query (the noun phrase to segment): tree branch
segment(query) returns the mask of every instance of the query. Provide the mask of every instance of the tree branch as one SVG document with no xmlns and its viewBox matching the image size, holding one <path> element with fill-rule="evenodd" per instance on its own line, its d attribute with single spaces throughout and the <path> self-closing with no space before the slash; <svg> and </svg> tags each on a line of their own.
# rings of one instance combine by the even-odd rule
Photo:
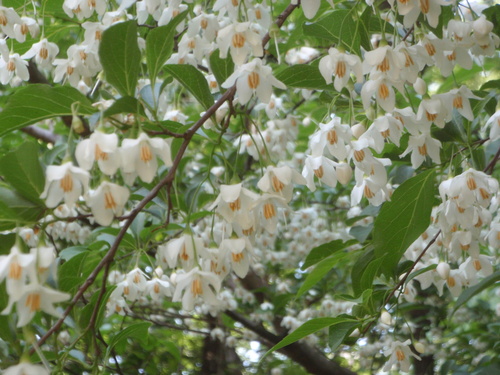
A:
<svg viewBox="0 0 500 375">
<path fill-rule="evenodd" d="M 56 143 L 57 141 L 60 137 L 56 134 L 55 134 L 48 130 L 40 128 L 34 125 L 30 125 L 21 129 L 23 132 L 35 138 L 43 141 L 47 143 Z"/>
<path fill-rule="evenodd" d="M 319 375 L 355 375 L 356 373 L 348 369 L 344 368 L 334 361 L 328 359 L 319 351 L 315 348 L 303 342 L 296 342 L 278 350 L 305 368 L 309 373 Z M 254 323 L 236 312 L 227 310 L 224 312 L 231 318 L 240 323 L 245 327 L 255 333 L 269 342 L 269 346 L 273 346 L 279 342 L 282 338 L 266 330 L 262 325 Z"/>
</svg>

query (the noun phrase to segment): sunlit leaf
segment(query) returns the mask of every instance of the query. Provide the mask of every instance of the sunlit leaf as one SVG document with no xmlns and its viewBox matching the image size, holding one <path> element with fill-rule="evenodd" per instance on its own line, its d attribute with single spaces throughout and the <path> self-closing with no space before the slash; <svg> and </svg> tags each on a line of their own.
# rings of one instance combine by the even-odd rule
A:
<svg viewBox="0 0 500 375">
<path fill-rule="evenodd" d="M 102 35 L 102 39 L 99 50 L 100 61 L 106 76 L 106 80 L 117 89 L 120 94 L 124 96 L 134 96 L 139 75 L 140 69 L 141 54 L 137 40 L 137 25 L 136 21 L 128 21 L 126 22 L 118 23 L 105 30 Z"/>
<path fill-rule="evenodd" d="M 431 211 L 434 204 L 435 186 L 435 174 L 434 170 L 429 170 L 413 177 L 406 181 L 396 189 L 390 200 L 384 204 L 374 222 L 374 252 L 376 259 L 385 256 L 385 260 L 381 266 L 381 270 L 387 275 L 393 275 L 394 270 L 403 254 L 410 245 L 425 231 L 429 224 Z"/>
</svg>

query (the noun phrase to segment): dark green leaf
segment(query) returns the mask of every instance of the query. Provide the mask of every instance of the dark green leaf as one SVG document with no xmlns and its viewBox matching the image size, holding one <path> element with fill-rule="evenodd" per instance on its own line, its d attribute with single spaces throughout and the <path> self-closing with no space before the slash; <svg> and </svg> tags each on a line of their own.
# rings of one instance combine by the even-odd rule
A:
<svg viewBox="0 0 500 375">
<path fill-rule="evenodd" d="M 15 192 L 6 188 L 0 187 L 0 201 L 7 206 L 10 211 L 14 214 L 14 218 L 18 221 L 18 224 L 36 223 L 41 216 L 44 211 L 44 207 L 36 204 L 24 198 Z"/>
<path fill-rule="evenodd" d="M 185 18 L 188 12 L 186 11 L 176 16 L 166 25 L 155 28 L 148 33 L 146 40 L 146 59 L 151 81 L 154 83 L 160 70 L 172 53 L 174 46 L 174 38 L 177 33 L 176 28 L 181 21 Z"/>
<path fill-rule="evenodd" d="M 271 353 L 295 342 L 301 339 L 322 329 L 338 324 L 342 323 L 351 322 L 355 323 L 357 322 L 354 318 L 340 317 L 333 318 L 327 317 L 321 318 L 312 319 L 306 322 L 294 331 L 288 335 L 276 345 L 272 347 L 269 351 L 265 353 L 264 357 Z"/>
<path fill-rule="evenodd" d="M 478 294 L 489 287 L 500 281 L 500 270 L 498 270 L 491 275 L 481 280 L 479 283 L 468 288 L 463 291 L 458 298 L 453 309 L 452 314 L 460 307 L 470 300 L 474 296 Z"/>
<path fill-rule="evenodd" d="M 44 204 L 40 197 L 41 193 L 43 192 L 45 179 L 43 171 L 38 158 L 38 146 L 30 142 L 26 142 L 17 149 L 5 155 L 0 161 L 0 173 L 8 183 L 20 193 L 25 198 L 37 203 Z"/>
<path fill-rule="evenodd" d="M 360 22 L 355 22 L 352 17 L 352 11 L 343 9 L 333 11 L 325 17 L 313 23 L 305 23 L 303 26 L 304 34 L 318 38 L 325 39 L 337 44 L 342 44 L 345 48 L 354 53 L 360 55 L 360 33 L 359 28 Z"/>
<path fill-rule="evenodd" d="M 140 68 L 141 53 L 138 46 L 137 37 L 137 25 L 136 21 L 129 21 L 118 23 L 103 31 L 102 39 L 99 50 L 99 57 L 108 82 L 115 87 L 122 96 L 134 96 L 138 79 Z"/>
<path fill-rule="evenodd" d="M 342 257 L 345 253 L 341 253 L 327 258 L 318 263 L 315 267 L 307 276 L 304 282 L 301 286 L 297 293 L 296 297 L 298 298 L 315 285 L 326 275 L 339 260 L 339 255 Z"/>
<path fill-rule="evenodd" d="M 345 339 L 353 330 L 359 326 L 359 323 L 350 321 L 351 322 L 346 322 L 335 324 L 329 327 L 329 344 L 331 352 L 335 352 Z"/>
<path fill-rule="evenodd" d="M 84 115 L 88 115 L 93 113 L 97 110 L 92 107 L 89 100 L 75 88 L 66 86 L 62 87 L 52 87 L 48 85 L 38 84 L 34 84 L 22 88 L 18 90 L 12 95 L 4 108 L 0 113 L 0 136 L 17 129 L 22 128 L 43 120 L 55 117 L 72 115 L 72 105 L 75 103 L 75 114 Z"/>
<path fill-rule="evenodd" d="M 356 243 L 358 241 L 350 240 L 345 242 L 341 240 L 336 240 L 320 245 L 312 249 L 308 255 L 301 269 L 305 270 L 309 267 L 319 262 L 327 257 Z"/>
<path fill-rule="evenodd" d="M 494 27 L 493 31 L 496 35 L 500 35 L 500 4 L 495 5 L 483 10 L 481 13 L 485 15 L 487 19 L 493 23 Z"/>
<path fill-rule="evenodd" d="M 234 71 L 234 63 L 231 57 L 227 57 L 224 59 L 220 58 L 219 50 L 215 50 L 210 56 L 210 66 L 213 73 L 220 87 Z M 222 87 L 221 90 L 226 91 Z"/>
<path fill-rule="evenodd" d="M 362 254 L 357 260 L 352 269 L 351 274 L 351 279 L 354 295 L 356 298 L 361 295 L 364 289 L 362 287 L 361 281 L 365 270 L 374 258 L 374 253 L 373 249 L 366 249 Z"/>
<path fill-rule="evenodd" d="M 130 96 L 124 96 L 115 101 L 109 108 L 104 111 L 103 117 L 109 117 L 118 114 L 125 113 L 129 113 L 138 114 L 144 117 L 146 117 L 144 110 L 141 103 L 135 98 Z"/>
<path fill-rule="evenodd" d="M 81 329 L 85 329 L 89 325 L 91 317 L 94 312 L 100 293 L 96 291 L 92 296 L 88 304 L 84 306 L 80 313 L 78 322 Z M 95 318 L 95 327 L 100 327 L 105 314 L 106 306 L 108 300 L 110 295 L 115 288 L 115 286 L 108 286 L 103 296 L 102 296 L 100 305 L 99 305 L 97 314 Z"/>
<path fill-rule="evenodd" d="M 387 255 L 381 269 L 386 275 L 391 276 L 401 257 L 408 247 L 423 233 L 430 223 L 430 215 L 434 203 L 435 185 L 435 174 L 434 170 L 429 170 L 409 179 L 397 188 L 391 198 L 391 201 L 384 203 L 380 211 L 374 222 L 374 251 L 376 259 Z"/>
<path fill-rule="evenodd" d="M 214 101 L 206 80 L 203 74 L 196 68 L 190 65 L 176 65 L 170 64 L 163 67 L 169 73 L 185 87 L 197 100 L 201 104 L 207 109 L 213 105 Z"/>
<path fill-rule="evenodd" d="M 112 351 L 114 347 L 122 342 L 127 342 L 127 340 L 132 338 L 136 339 L 142 343 L 146 344 L 148 339 L 149 335 L 148 329 L 152 324 L 148 322 L 142 322 L 140 323 L 132 324 L 122 330 L 111 338 L 108 345 L 106 352 L 106 358 L 108 358 Z"/>
<path fill-rule="evenodd" d="M 16 234 L 14 233 L 11 233 L 7 234 L 0 234 L 0 255 L 4 255 L 9 254 L 11 249 L 14 245 L 16 241 Z"/>
<path fill-rule="evenodd" d="M 361 243 L 363 243 L 366 241 L 373 229 L 373 224 L 371 223 L 365 226 L 361 225 L 355 226 L 350 228 L 349 230 L 349 234 L 354 237 Z"/>
<path fill-rule="evenodd" d="M 93 270 L 100 261 L 102 257 L 101 252 L 95 252 L 87 251 L 76 255 L 60 266 L 58 271 L 59 277 L 59 288 L 63 291 L 73 293 L 83 282 Z"/>
<path fill-rule="evenodd" d="M 309 89 L 314 90 L 333 90 L 333 85 L 327 85 L 317 66 L 309 65 L 294 65 L 280 71 L 276 74 L 276 78 L 282 82 L 288 87 Z"/>
</svg>

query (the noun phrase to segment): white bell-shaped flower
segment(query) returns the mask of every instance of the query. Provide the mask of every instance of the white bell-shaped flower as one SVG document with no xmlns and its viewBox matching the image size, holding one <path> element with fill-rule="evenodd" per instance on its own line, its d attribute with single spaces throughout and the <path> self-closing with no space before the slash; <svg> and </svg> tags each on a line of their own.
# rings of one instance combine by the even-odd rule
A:
<svg viewBox="0 0 500 375">
<path fill-rule="evenodd" d="M 47 167 L 46 174 L 46 182 L 44 190 L 41 195 L 41 199 L 46 199 L 46 205 L 50 208 L 54 208 L 63 200 L 69 208 L 72 208 L 82 194 L 85 195 L 88 190 L 90 176 L 88 172 L 79 167 L 75 167 L 70 161 L 60 166 L 51 165 Z"/>
<path fill-rule="evenodd" d="M 169 168 L 172 164 L 170 143 L 171 139 L 153 138 L 148 137 L 145 133 L 141 133 L 137 139 L 123 139 L 121 150 L 122 160 L 122 171 L 126 173 L 132 173 L 138 175 L 143 181 L 148 183 L 152 181 L 156 173 L 158 165 L 157 158 L 158 156 L 164 163 Z"/>
<path fill-rule="evenodd" d="M 112 222 L 114 217 L 122 215 L 125 206 L 128 200 L 130 194 L 128 189 L 119 185 L 104 181 L 94 192 L 90 193 L 87 202 L 97 223 L 104 226 L 109 226 Z"/>
<path fill-rule="evenodd" d="M 255 93 L 261 102 L 267 103 L 271 100 L 272 88 L 274 86 L 280 89 L 286 89 L 286 86 L 272 75 L 272 69 L 269 67 L 262 64 L 262 60 L 257 58 L 251 62 L 238 67 L 234 73 L 222 84 L 222 88 L 230 88 L 236 83 L 239 104 L 246 104 Z"/>
<path fill-rule="evenodd" d="M 97 161 L 100 170 L 107 175 L 114 175 L 120 166 L 121 159 L 118 149 L 118 138 L 116 134 L 106 134 L 96 130 L 89 138 L 82 141 L 77 145 L 75 152 L 75 156 L 78 163 L 83 169 L 87 170 L 91 169 L 95 161 Z"/>
</svg>

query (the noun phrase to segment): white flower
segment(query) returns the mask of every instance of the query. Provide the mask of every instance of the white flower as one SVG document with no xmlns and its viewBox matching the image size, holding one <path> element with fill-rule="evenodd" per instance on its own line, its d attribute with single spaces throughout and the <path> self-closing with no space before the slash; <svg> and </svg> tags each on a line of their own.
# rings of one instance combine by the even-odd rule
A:
<svg viewBox="0 0 500 375">
<path fill-rule="evenodd" d="M 257 194 L 245 188 L 243 188 L 241 182 L 240 184 L 228 185 L 220 185 L 220 193 L 210 208 L 211 209 L 216 207 L 216 213 L 220 214 L 228 223 L 232 223 L 234 221 L 238 221 L 243 228 L 248 228 L 247 224 L 252 222 L 249 214 L 252 205 L 258 198 Z"/>
<path fill-rule="evenodd" d="M 54 308 L 53 304 L 65 301 L 70 298 L 69 294 L 60 292 L 42 285 L 37 282 L 31 282 L 22 289 L 22 293 L 14 299 L 9 300 L 9 304 L 1 314 L 5 315 L 10 313 L 14 302 L 16 302 L 17 313 L 19 318 L 18 319 L 17 327 L 22 327 L 29 323 L 37 311 L 43 311 L 58 318 L 62 315 Z"/>
<path fill-rule="evenodd" d="M 329 54 L 321 59 L 319 65 L 319 69 L 327 84 L 332 83 L 332 75 L 335 76 L 334 85 L 335 89 L 340 92 L 346 86 L 351 74 L 351 72 L 355 74 L 357 83 L 360 83 L 363 79 L 362 65 L 360 58 L 356 55 L 351 55 L 341 52 L 335 48 L 329 48 Z"/>
<path fill-rule="evenodd" d="M 34 38 L 39 34 L 40 28 L 36 20 L 32 18 L 23 16 L 21 19 L 21 23 L 14 24 L 13 30 L 15 39 L 20 43 L 24 43 L 26 39 L 26 35 L 29 33 Z"/>
<path fill-rule="evenodd" d="M 431 137 L 430 131 L 428 132 L 424 132 L 419 135 L 410 135 L 407 149 L 399 157 L 403 157 L 411 152 L 411 156 L 412 168 L 416 170 L 425 160 L 428 155 L 432 159 L 435 164 L 440 164 L 440 154 L 441 142 L 438 140 Z"/>
<path fill-rule="evenodd" d="M 92 192 L 87 200 L 87 202 L 92 211 L 95 220 L 99 225 L 107 226 L 111 224 L 114 217 L 122 215 L 125 206 L 128 200 L 130 194 L 128 189 L 119 185 L 104 181 L 94 192 Z"/>
<path fill-rule="evenodd" d="M 11 366 L 3 370 L 2 374 L 5 375 L 49 375 L 50 373 L 45 367 L 40 365 L 36 365 L 26 362 L 22 362 L 17 365 Z"/>
<path fill-rule="evenodd" d="M 320 130 L 310 136 L 309 148 L 310 148 L 313 157 L 323 156 L 324 148 L 327 147 L 330 154 L 340 160 L 344 160 L 348 154 L 348 145 L 352 137 L 352 132 L 349 125 L 341 124 L 341 118 L 339 117 L 333 116 L 331 121 L 327 123 L 319 123 Z"/>
<path fill-rule="evenodd" d="M 114 175 L 119 167 L 120 165 L 120 156 L 118 150 L 118 138 L 116 134 L 106 134 L 96 130 L 89 138 L 82 141 L 77 145 L 75 152 L 75 156 L 81 168 L 89 171 L 96 160 L 101 171 L 107 175 Z"/>
<path fill-rule="evenodd" d="M 314 157 L 308 155 L 306 159 L 302 174 L 306 181 L 307 186 L 313 193 L 316 189 L 316 185 L 314 183 L 314 175 L 323 183 L 331 187 L 335 187 L 337 183 L 337 179 L 335 169 L 336 163 L 329 159 L 323 156 Z"/>
<path fill-rule="evenodd" d="M 189 271 L 195 264 L 195 258 L 206 254 L 203 240 L 190 234 L 184 234 L 178 238 L 173 239 L 164 244 L 159 246 L 158 249 L 157 256 L 159 264 L 163 267 L 176 268 L 179 262 L 182 268 Z"/>
<path fill-rule="evenodd" d="M 259 181 L 257 185 L 261 190 L 265 192 L 278 194 L 284 197 L 287 202 L 291 201 L 293 193 L 293 183 L 298 184 L 306 184 L 305 180 L 301 174 L 288 166 L 284 166 L 276 167 L 268 166 L 263 176 Z"/>
<path fill-rule="evenodd" d="M 384 356 L 390 356 L 389 360 L 384 367 L 382 371 L 389 371 L 394 364 L 398 364 L 401 371 L 405 372 L 409 372 L 410 364 L 410 357 L 418 358 L 416 359 L 421 360 L 419 356 L 413 353 L 409 347 L 411 343 L 410 339 L 405 341 L 406 342 L 394 341 L 391 343 L 390 348 L 384 351 Z"/>
<path fill-rule="evenodd" d="M 249 101 L 253 94 L 256 94 L 260 101 L 266 103 L 270 102 L 272 91 L 272 85 L 280 89 L 286 89 L 286 86 L 272 75 L 272 69 L 269 67 L 262 64 L 262 60 L 257 58 L 251 62 L 238 67 L 234 73 L 222 84 L 222 88 L 230 88 L 236 83 L 239 104 L 240 103 L 244 105 Z"/>
<path fill-rule="evenodd" d="M 19 77 L 21 80 L 26 81 L 29 79 L 28 62 L 20 57 L 18 53 L 15 53 L 7 57 L 5 55 L 0 61 L 0 82 L 4 85 L 8 84 L 13 78 L 15 76 Z"/>
<path fill-rule="evenodd" d="M 219 292 L 221 285 L 220 279 L 213 273 L 201 271 L 199 268 L 194 268 L 186 274 L 177 274 L 175 279 L 176 285 L 175 291 L 171 301 L 178 302 L 182 300 L 182 308 L 188 311 L 192 310 L 197 299 L 200 298 L 204 300 L 204 302 L 210 305 L 216 305 L 219 303 L 215 294 Z"/>
<path fill-rule="evenodd" d="M 82 194 L 86 195 L 88 188 L 89 180 L 90 176 L 88 172 L 80 168 L 74 166 L 70 161 L 60 166 L 56 166 L 52 165 L 47 167 L 46 174 L 46 182 L 44 190 L 41 195 L 42 200 L 46 198 L 46 203 L 47 207 L 52 208 L 56 207 L 63 199 L 68 207 L 72 208 Z"/>
<path fill-rule="evenodd" d="M 54 60 L 59 51 L 58 46 L 54 43 L 50 42 L 45 38 L 36 43 L 35 42 L 32 46 L 21 58 L 26 59 L 30 59 L 34 57 L 37 64 L 41 67 L 45 69 L 51 69 Z"/>
<path fill-rule="evenodd" d="M 252 248 L 250 243 L 247 238 L 233 238 L 231 239 L 225 239 L 220 243 L 221 256 L 230 258 L 230 263 L 233 269 L 237 276 L 243 278 L 247 275 L 251 261 L 252 253 Z"/>
<path fill-rule="evenodd" d="M 220 30 L 217 37 L 217 45 L 219 46 L 220 54 L 220 58 L 225 59 L 229 49 L 232 59 L 236 65 L 240 65 L 244 63 L 250 53 L 251 53 L 255 56 L 263 56 L 262 40 L 260 35 L 252 29 L 252 25 L 249 21 L 242 23 L 233 23 Z"/>
<path fill-rule="evenodd" d="M 124 173 L 129 173 L 133 175 L 138 175 L 143 181 L 148 183 L 152 181 L 156 173 L 158 165 L 157 158 L 158 156 L 164 163 L 169 168 L 172 164 L 170 144 L 171 139 L 166 140 L 161 138 L 149 138 L 145 133 L 141 133 L 137 139 L 123 139 L 121 150 L 122 160 L 122 169 Z"/>
</svg>

